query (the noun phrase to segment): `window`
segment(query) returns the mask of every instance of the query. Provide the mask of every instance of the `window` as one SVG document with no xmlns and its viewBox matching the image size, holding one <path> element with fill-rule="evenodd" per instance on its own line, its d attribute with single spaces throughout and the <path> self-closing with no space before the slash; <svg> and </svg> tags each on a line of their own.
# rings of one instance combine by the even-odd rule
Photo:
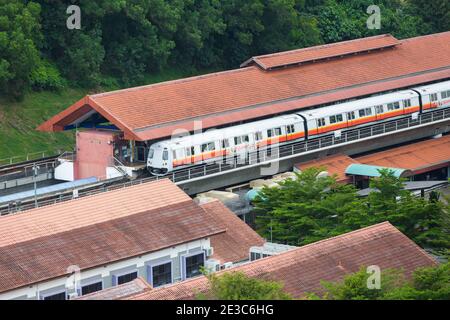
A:
<svg viewBox="0 0 450 320">
<path fill-rule="evenodd" d="M 240 145 L 242 142 L 242 138 L 240 137 L 234 137 L 234 141 L 235 145 Z"/>
<path fill-rule="evenodd" d="M 370 108 L 366 108 L 365 110 L 366 116 L 368 116 L 372 115 L 372 109 Z"/>
<path fill-rule="evenodd" d="M 248 143 L 249 141 L 249 136 L 247 135 L 245 135 L 240 138 L 242 138 L 242 142 L 244 142 Z"/>
<path fill-rule="evenodd" d="M 205 258 L 204 253 L 199 253 L 201 254 L 191 255 L 193 256 L 184 257 L 185 273 L 185 277 L 186 279 L 191 278 L 195 276 L 201 275 L 201 269 L 204 265 L 204 262 Z"/>
<path fill-rule="evenodd" d="M 255 133 L 255 140 L 258 141 L 262 140 L 263 138 L 262 132 L 260 131 L 259 131 Z"/>
<path fill-rule="evenodd" d="M 347 119 L 350 120 L 354 120 L 355 118 L 355 113 L 353 110 L 352 112 L 348 112 L 347 115 Z"/>
<path fill-rule="evenodd" d="M 149 151 L 149 158 L 152 159 L 153 159 L 154 155 L 154 150 L 152 147 Z"/>
<path fill-rule="evenodd" d="M 254 261 L 260 259 L 261 259 L 261 254 L 259 253 L 251 252 L 250 255 L 250 261 Z"/>
<path fill-rule="evenodd" d="M 268 129 L 267 131 L 267 135 L 269 138 L 273 136 L 274 136 L 274 134 L 273 129 Z"/>
<path fill-rule="evenodd" d="M 45 296 L 43 296 L 43 300 L 66 300 L 66 292 L 64 291 L 62 292 L 61 292 Z"/>
<path fill-rule="evenodd" d="M 117 285 L 119 285 L 130 282 L 137 278 L 137 276 L 138 274 L 137 271 L 130 273 L 122 275 L 117 277 Z"/>
<path fill-rule="evenodd" d="M 375 110 L 376 114 L 380 114 L 384 113 L 384 110 L 383 105 L 377 105 L 376 107 L 375 105 Z"/>
<path fill-rule="evenodd" d="M 278 136 L 282 135 L 282 131 L 281 128 L 274 128 L 275 135 Z"/>
<path fill-rule="evenodd" d="M 169 156 L 168 150 L 166 148 L 163 152 L 163 154 L 162 159 L 167 161 Z"/>
<path fill-rule="evenodd" d="M 215 149 L 215 144 L 214 142 L 210 142 L 210 143 L 203 144 L 202 147 L 202 152 L 210 151 L 214 151 Z"/>
<path fill-rule="evenodd" d="M 438 100 L 437 95 L 437 93 L 434 93 L 430 95 L 430 101 L 433 102 L 437 101 Z"/>
<path fill-rule="evenodd" d="M 318 127 L 321 127 L 325 126 L 325 118 L 321 118 L 317 120 L 318 122 Z"/>
<path fill-rule="evenodd" d="M 441 95 L 442 99 L 450 98 L 450 90 L 445 91 L 441 92 Z"/>
<path fill-rule="evenodd" d="M 387 105 L 388 111 L 391 111 L 400 109 L 400 105 L 399 102 L 396 102 L 392 103 L 388 103 Z"/>
<path fill-rule="evenodd" d="M 102 290 L 103 289 L 103 285 L 101 281 L 94 283 L 88 285 L 82 286 L 81 290 L 81 294 L 84 295 Z"/>
<path fill-rule="evenodd" d="M 173 150 L 173 159 L 177 159 L 176 150 Z"/>
<path fill-rule="evenodd" d="M 172 283 L 172 264 L 173 263 L 170 262 L 162 264 L 159 265 L 151 266 L 151 280 L 150 282 L 154 288 L 168 284 Z"/>
<path fill-rule="evenodd" d="M 359 117 L 365 117 L 366 116 L 365 109 L 361 109 L 360 111 L 359 109 Z"/>
<path fill-rule="evenodd" d="M 411 100 L 409 99 L 407 99 L 403 101 L 404 107 L 405 108 L 411 107 L 412 103 L 411 105 Z"/>
<path fill-rule="evenodd" d="M 227 139 L 223 140 L 222 141 L 222 147 L 223 149 L 228 148 L 230 147 L 229 140 Z"/>
<path fill-rule="evenodd" d="M 294 133 L 295 131 L 295 129 L 294 125 L 287 125 L 286 128 L 288 134 Z"/>
<path fill-rule="evenodd" d="M 192 155 L 193 147 L 192 149 L 190 148 L 185 148 L 186 156 L 188 157 Z"/>
<path fill-rule="evenodd" d="M 334 115 L 332 116 L 330 116 L 329 120 L 330 118 L 330 124 L 333 124 L 337 122 L 336 116 Z"/>
</svg>

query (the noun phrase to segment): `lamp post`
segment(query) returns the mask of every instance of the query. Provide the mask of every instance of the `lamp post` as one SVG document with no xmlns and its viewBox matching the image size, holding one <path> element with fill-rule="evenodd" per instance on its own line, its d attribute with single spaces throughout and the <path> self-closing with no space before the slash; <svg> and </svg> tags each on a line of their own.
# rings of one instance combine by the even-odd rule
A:
<svg viewBox="0 0 450 320">
<path fill-rule="evenodd" d="M 33 164 L 33 175 L 34 189 L 35 207 L 35 208 L 38 207 L 37 194 L 37 183 L 36 179 L 38 175 L 39 166 L 38 166 L 35 164 Z"/>
</svg>

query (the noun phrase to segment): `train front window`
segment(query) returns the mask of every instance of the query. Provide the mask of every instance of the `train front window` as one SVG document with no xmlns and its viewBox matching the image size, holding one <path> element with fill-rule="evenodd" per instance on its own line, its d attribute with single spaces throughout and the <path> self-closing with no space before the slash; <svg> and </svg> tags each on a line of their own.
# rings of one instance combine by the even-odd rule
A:
<svg viewBox="0 0 450 320">
<path fill-rule="evenodd" d="M 152 147 L 149 151 L 149 158 L 152 159 L 153 159 L 154 155 L 154 150 Z"/>
<path fill-rule="evenodd" d="M 168 160 L 169 154 L 167 149 L 166 148 L 163 152 L 162 159 L 166 161 Z"/>
</svg>

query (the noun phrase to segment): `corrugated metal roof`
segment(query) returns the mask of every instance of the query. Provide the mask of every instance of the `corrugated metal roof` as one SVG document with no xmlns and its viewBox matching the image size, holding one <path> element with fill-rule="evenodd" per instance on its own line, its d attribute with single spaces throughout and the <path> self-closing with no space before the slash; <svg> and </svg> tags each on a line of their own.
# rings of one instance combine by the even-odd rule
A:
<svg viewBox="0 0 450 320">
<path fill-rule="evenodd" d="M 388 169 L 393 172 L 396 177 L 403 177 L 411 174 L 410 171 L 406 169 L 396 168 L 385 167 L 369 165 L 361 164 L 350 164 L 344 172 L 348 175 L 354 175 L 372 177 L 379 177 L 380 175 L 380 170 L 387 169 Z"/>
<path fill-rule="evenodd" d="M 37 129 L 45 131 L 56 131 L 61 130 L 83 114 L 94 109 L 124 132 L 127 139 L 148 140 L 170 136 L 176 128 L 192 131 L 199 125 L 196 121 L 202 120 L 202 128 L 208 128 L 233 122 L 242 121 L 317 105 L 436 80 L 450 78 L 450 56 L 442 53 L 450 51 L 450 32 L 402 40 L 400 44 L 391 49 L 374 52 L 278 70 L 266 71 L 254 66 L 163 83 L 87 96 L 43 124 Z M 367 40 L 361 39 L 361 43 Z"/>
</svg>

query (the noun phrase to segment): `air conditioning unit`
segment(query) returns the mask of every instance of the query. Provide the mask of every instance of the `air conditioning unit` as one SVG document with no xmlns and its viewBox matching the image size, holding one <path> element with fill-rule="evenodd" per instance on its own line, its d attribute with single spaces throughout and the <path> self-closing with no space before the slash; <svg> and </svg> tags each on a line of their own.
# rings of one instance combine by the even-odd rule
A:
<svg viewBox="0 0 450 320">
<path fill-rule="evenodd" d="M 220 271 L 220 262 L 218 260 L 212 259 L 210 259 L 205 262 L 205 269 L 210 272 L 215 272 Z"/>
<path fill-rule="evenodd" d="M 212 256 L 214 253 L 213 247 L 210 247 L 205 249 L 206 255 L 208 257 Z"/>
</svg>

